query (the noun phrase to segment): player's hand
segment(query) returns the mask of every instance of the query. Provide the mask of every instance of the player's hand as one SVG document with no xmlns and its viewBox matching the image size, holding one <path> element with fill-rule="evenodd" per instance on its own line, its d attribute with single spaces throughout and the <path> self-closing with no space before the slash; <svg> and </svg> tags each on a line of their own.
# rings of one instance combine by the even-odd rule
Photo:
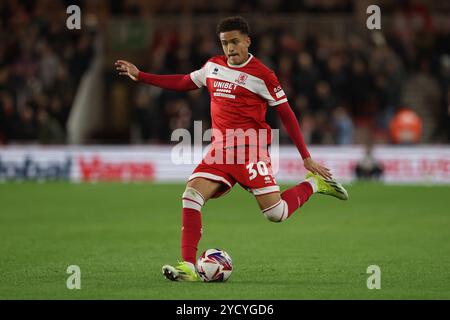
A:
<svg viewBox="0 0 450 320">
<path fill-rule="evenodd" d="M 130 77 L 133 81 L 138 81 L 138 77 L 139 71 L 137 67 L 133 64 L 127 61 L 121 60 L 117 60 L 115 63 L 116 70 L 120 73 L 118 74 Z"/>
<path fill-rule="evenodd" d="M 304 164 L 305 168 L 313 173 L 318 174 L 321 176 L 326 179 L 331 179 L 332 177 L 332 175 L 330 169 L 320 165 L 310 158 L 306 158 L 305 160 L 304 158 Z"/>
</svg>

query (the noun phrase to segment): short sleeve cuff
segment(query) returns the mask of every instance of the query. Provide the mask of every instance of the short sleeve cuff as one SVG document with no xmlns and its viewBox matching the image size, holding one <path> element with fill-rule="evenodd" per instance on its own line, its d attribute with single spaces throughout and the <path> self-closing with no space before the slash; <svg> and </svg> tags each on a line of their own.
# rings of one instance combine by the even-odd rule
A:
<svg viewBox="0 0 450 320">
<path fill-rule="evenodd" d="M 198 88 L 202 87 L 203 85 L 203 83 L 197 79 L 196 78 L 195 73 L 196 71 L 192 72 L 191 71 L 190 76 L 191 80 L 195 83 Z"/>
<path fill-rule="evenodd" d="M 288 101 L 288 100 L 289 99 L 285 98 L 277 101 L 268 101 L 268 105 L 271 106 L 275 106 L 279 105 Z"/>
</svg>

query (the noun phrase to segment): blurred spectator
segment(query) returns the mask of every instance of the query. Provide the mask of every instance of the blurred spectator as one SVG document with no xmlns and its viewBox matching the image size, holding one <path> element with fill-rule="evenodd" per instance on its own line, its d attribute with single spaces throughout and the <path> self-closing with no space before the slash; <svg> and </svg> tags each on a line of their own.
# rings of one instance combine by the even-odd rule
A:
<svg viewBox="0 0 450 320">
<path fill-rule="evenodd" d="M 0 143 L 29 142 L 56 143 L 65 143 L 65 128 L 78 84 L 83 74 L 89 67 L 94 53 L 93 44 L 93 36 L 88 29 L 83 32 L 69 31 L 65 28 L 66 10 L 66 3 L 62 1 L 51 1 L 41 0 L 31 1 L 12 0 L 1 2 L 0 9 L 1 22 L 0 30 Z"/>
<path fill-rule="evenodd" d="M 439 142 L 448 143 L 450 140 L 450 85 L 447 90 L 447 93 L 445 98 L 443 104 L 442 110 L 439 116 L 437 123 L 436 131 L 434 133 L 434 138 Z"/>
<path fill-rule="evenodd" d="M 381 163 L 374 157 L 372 148 L 370 145 L 366 147 L 365 154 L 361 160 L 357 164 L 355 167 L 355 174 L 358 179 L 363 180 L 379 180 L 384 172 L 383 167 Z"/>
<path fill-rule="evenodd" d="M 157 137 L 160 127 L 161 112 L 157 106 L 156 100 L 162 89 L 152 86 L 140 86 L 134 96 L 134 106 L 132 110 L 132 120 L 134 127 L 137 131 L 134 136 L 134 142 L 140 143 L 153 142 L 154 137 Z"/>
<path fill-rule="evenodd" d="M 306 52 L 302 52 L 298 54 L 297 61 L 298 69 L 294 76 L 295 89 L 296 93 L 301 93 L 310 99 L 313 97 L 315 86 L 319 78 L 319 72 L 313 62 L 310 54 Z"/>
<path fill-rule="evenodd" d="M 334 110 L 333 117 L 333 122 L 335 134 L 335 143 L 339 145 L 353 144 L 353 124 L 352 120 L 350 116 L 343 106 L 339 106 Z"/>
<path fill-rule="evenodd" d="M 320 81 L 316 83 L 315 90 L 312 103 L 314 112 L 323 112 L 330 113 L 335 107 L 337 102 L 332 92 L 329 84 L 325 81 Z"/>
<path fill-rule="evenodd" d="M 53 118 L 48 114 L 46 110 L 42 109 L 38 112 L 37 119 L 38 124 L 37 127 L 37 135 L 39 143 L 44 144 L 61 144 L 65 142 L 64 132 L 57 120 Z"/>
<path fill-rule="evenodd" d="M 348 85 L 350 92 L 348 96 L 352 112 L 355 117 L 364 117 L 368 118 L 372 116 L 369 106 L 369 99 L 372 94 L 373 90 L 373 83 L 371 75 L 369 73 L 367 62 L 361 58 L 355 58 L 351 63 L 350 70 L 350 77 Z"/>
<path fill-rule="evenodd" d="M 440 100 L 440 107 L 436 115 L 436 121 L 437 125 L 435 130 L 433 133 L 433 139 L 439 142 L 450 142 L 450 54 L 446 54 L 442 56 L 437 73 L 442 94 Z"/>
<path fill-rule="evenodd" d="M 422 126 L 423 128 L 422 119 L 412 110 L 407 108 L 403 108 L 395 114 L 390 123 L 390 130 L 392 142 L 398 144 L 412 144 L 417 143 L 420 141 L 422 134 Z"/>
<path fill-rule="evenodd" d="M 13 135 L 17 141 L 23 142 L 26 141 L 33 141 L 36 139 L 37 135 L 36 119 L 34 110 L 28 105 L 25 105 L 19 113 L 18 119 L 14 125 L 13 130 Z"/>
</svg>

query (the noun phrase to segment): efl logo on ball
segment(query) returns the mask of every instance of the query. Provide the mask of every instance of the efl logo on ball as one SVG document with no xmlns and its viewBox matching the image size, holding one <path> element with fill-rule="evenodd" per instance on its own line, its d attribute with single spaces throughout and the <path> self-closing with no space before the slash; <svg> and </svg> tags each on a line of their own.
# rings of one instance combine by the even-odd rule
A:
<svg viewBox="0 0 450 320">
<path fill-rule="evenodd" d="M 231 275 L 233 268 L 232 264 L 232 260 L 229 254 L 223 250 L 217 249 L 208 249 L 200 256 L 197 262 L 197 267 L 198 273 L 201 278 L 204 282 L 223 282 L 227 280 Z"/>
</svg>

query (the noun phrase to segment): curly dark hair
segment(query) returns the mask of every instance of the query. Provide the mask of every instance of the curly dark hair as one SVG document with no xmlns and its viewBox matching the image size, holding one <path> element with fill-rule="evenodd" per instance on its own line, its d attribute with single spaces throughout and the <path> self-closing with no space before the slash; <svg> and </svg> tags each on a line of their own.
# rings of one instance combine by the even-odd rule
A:
<svg viewBox="0 0 450 320">
<path fill-rule="evenodd" d="M 250 30 L 248 22 L 242 17 L 240 16 L 231 16 L 233 17 L 228 17 L 221 20 L 218 24 L 216 30 L 217 35 L 218 35 L 223 32 L 234 31 L 236 30 L 241 32 L 243 34 L 248 35 L 250 34 Z"/>
</svg>

